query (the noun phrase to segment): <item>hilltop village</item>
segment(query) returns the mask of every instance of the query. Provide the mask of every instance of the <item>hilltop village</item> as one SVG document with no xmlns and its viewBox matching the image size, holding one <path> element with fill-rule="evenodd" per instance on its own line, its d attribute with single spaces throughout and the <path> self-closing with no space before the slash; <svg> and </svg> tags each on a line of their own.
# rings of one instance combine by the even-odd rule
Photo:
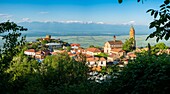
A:
<svg viewBox="0 0 170 94">
<path fill-rule="evenodd" d="M 105 42 L 103 47 L 99 48 L 99 47 L 92 46 L 88 48 L 82 48 L 80 44 L 76 43 L 72 43 L 70 44 L 59 39 L 53 39 L 52 40 L 51 35 L 46 35 L 46 37 L 44 38 L 37 38 L 35 42 L 31 42 L 27 43 L 28 49 L 24 51 L 24 54 L 36 59 L 37 60 L 40 62 L 42 62 L 46 56 L 51 55 L 56 55 L 60 53 L 67 53 L 69 56 L 77 61 L 82 60 L 82 58 L 85 58 L 86 65 L 90 67 L 92 70 L 101 71 L 101 70 L 103 66 L 105 67 L 111 65 L 116 64 L 120 67 L 124 67 L 129 62 L 127 61 L 132 60 L 136 58 L 136 54 L 137 52 L 146 51 L 149 49 L 147 48 L 136 48 L 135 31 L 135 30 L 132 25 L 132 27 L 130 29 L 129 35 L 129 39 L 133 38 L 133 42 L 132 46 L 134 49 L 133 51 L 129 52 L 126 51 L 122 49 L 123 45 L 123 43 L 121 40 L 117 40 L 115 35 L 114 37 L 113 35 L 113 39 L 110 40 Z M 168 49 L 164 52 L 169 53 L 170 51 L 169 49 Z"/>
</svg>

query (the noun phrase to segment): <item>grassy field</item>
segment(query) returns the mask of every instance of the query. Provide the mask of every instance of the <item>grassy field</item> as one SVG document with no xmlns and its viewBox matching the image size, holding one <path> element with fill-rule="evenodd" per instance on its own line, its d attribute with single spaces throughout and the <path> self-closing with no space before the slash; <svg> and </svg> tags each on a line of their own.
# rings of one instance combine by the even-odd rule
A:
<svg viewBox="0 0 170 94">
<path fill-rule="evenodd" d="M 82 47 L 87 47 L 91 45 L 100 46 L 102 46 L 103 47 L 105 42 L 112 40 L 113 40 L 113 36 L 52 36 L 52 38 L 56 38 L 56 39 L 60 38 L 62 40 L 66 42 L 73 43 L 77 43 L 81 44 Z M 151 39 L 150 38 L 147 42 L 146 40 L 145 42 L 147 35 L 136 35 L 136 41 L 137 47 L 143 47 L 147 46 L 148 42 L 149 43 L 152 45 L 156 44 L 156 42 L 155 38 Z M 122 40 L 123 42 L 130 37 L 127 35 L 123 35 L 121 36 L 116 36 L 117 41 L 118 40 Z M 36 38 L 39 38 L 37 37 L 27 37 L 27 40 L 30 41 L 35 41 Z M 163 42 L 168 46 L 170 46 L 170 41 L 166 41 L 164 40 L 159 42 Z M 41 36 L 42 38 L 46 36 Z"/>
</svg>

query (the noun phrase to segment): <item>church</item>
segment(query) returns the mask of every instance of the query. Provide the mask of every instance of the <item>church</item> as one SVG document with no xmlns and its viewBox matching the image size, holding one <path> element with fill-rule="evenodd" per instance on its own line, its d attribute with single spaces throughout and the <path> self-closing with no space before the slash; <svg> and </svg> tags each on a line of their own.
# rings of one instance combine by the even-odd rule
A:
<svg viewBox="0 0 170 94">
<path fill-rule="evenodd" d="M 116 40 L 116 36 L 114 36 L 112 41 L 109 41 L 105 42 L 104 47 L 104 53 L 108 53 L 109 54 L 110 53 L 112 49 L 122 49 L 123 46 L 123 42 L 120 40 Z M 133 38 L 134 39 L 133 46 L 135 49 L 136 47 L 135 34 L 135 30 L 133 26 L 131 26 L 129 34 L 129 39 Z"/>
</svg>

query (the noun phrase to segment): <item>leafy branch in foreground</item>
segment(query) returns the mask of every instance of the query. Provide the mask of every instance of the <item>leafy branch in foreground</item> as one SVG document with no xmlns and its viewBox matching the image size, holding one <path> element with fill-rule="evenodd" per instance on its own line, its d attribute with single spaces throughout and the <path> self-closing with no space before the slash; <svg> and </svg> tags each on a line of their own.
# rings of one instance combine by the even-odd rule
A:
<svg viewBox="0 0 170 94">
<path fill-rule="evenodd" d="M 122 3 L 124 1 L 122 0 L 118 0 L 119 3 Z M 137 2 L 138 2 L 142 1 L 143 4 L 143 1 L 144 0 L 137 0 Z"/>
<path fill-rule="evenodd" d="M 160 6 L 160 10 L 149 9 L 147 12 L 147 13 L 149 12 L 152 14 L 150 15 L 154 17 L 154 21 L 150 23 L 150 24 L 149 28 L 152 29 L 150 28 L 155 28 L 156 30 L 148 36 L 146 40 L 149 38 L 157 37 L 156 41 L 158 42 L 161 38 L 161 41 L 164 37 L 165 40 L 168 40 L 170 36 L 170 5 L 169 7 L 170 0 L 166 0 L 163 2 L 165 3 Z"/>
<path fill-rule="evenodd" d="M 20 38 L 21 35 L 22 34 L 17 31 L 23 31 L 27 30 L 27 29 L 21 26 L 18 26 L 16 23 L 7 21 L 7 22 L 0 23 L 0 34 L 4 34 L 2 36 L 2 40 L 4 40 L 3 47 L 4 48 L 0 49 L 0 62 L 1 68 L 5 67 L 4 68 L 8 66 L 9 62 L 12 60 L 13 56 L 14 56 L 18 53 L 20 49 L 19 47 L 23 45 L 25 42 L 25 37 L 21 37 L 20 41 L 18 38 Z"/>
</svg>

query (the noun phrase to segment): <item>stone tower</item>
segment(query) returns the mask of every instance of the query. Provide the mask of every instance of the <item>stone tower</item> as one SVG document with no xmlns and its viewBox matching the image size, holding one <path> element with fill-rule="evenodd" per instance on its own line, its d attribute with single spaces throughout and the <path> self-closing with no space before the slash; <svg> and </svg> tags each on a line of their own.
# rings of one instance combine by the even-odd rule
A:
<svg viewBox="0 0 170 94">
<path fill-rule="evenodd" d="M 131 26 L 129 34 L 130 35 L 129 38 L 133 38 L 135 41 L 135 31 L 133 26 Z"/>
<path fill-rule="evenodd" d="M 133 43 L 133 47 L 135 50 L 136 46 L 135 34 L 135 30 L 133 26 L 131 26 L 129 34 L 129 39 L 133 38 L 134 39 Z"/>
</svg>

